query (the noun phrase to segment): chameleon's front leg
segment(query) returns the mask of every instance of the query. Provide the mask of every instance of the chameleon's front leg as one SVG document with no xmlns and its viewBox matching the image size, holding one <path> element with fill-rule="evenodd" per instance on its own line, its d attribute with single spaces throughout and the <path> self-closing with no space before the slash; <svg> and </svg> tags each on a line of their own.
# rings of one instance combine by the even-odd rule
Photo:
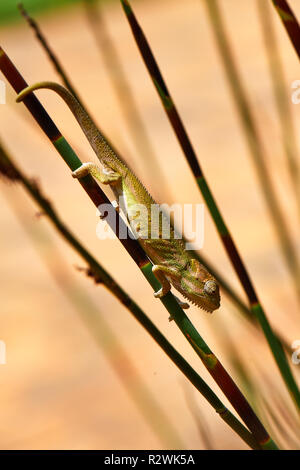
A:
<svg viewBox="0 0 300 470">
<path fill-rule="evenodd" d="M 170 290 L 171 289 L 171 285 L 167 278 L 166 278 L 165 274 L 171 274 L 171 272 L 170 268 L 160 265 L 154 265 L 152 269 L 152 271 L 155 276 L 160 283 L 162 287 L 156 292 L 155 291 L 154 296 L 157 298 L 161 298 L 167 294 Z"/>
<path fill-rule="evenodd" d="M 83 163 L 79 168 L 72 172 L 72 176 L 75 178 L 81 178 L 87 176 L 88 174 L 92 175 L 95 179 L 99 180 L 103 184 L 115 185 L 121 181 L 121 175 L 110 168 L 104 166 L 102 167 L 92 162 L 87 163 Z"/>
<path fill-rule="evenodd" d="M 81 178 L 87 176 L 88 174 L 92 175 L 95 179 L 99 180 L 103 184 L 108 184 L 112 186 L 118 185 L 121 179 L 121 175 L 108 167 L 102 167 L 92 162 L 83 163 L 79 168 L 72 172 L 72 176 L 75 178 Z M 115 201 L 115 204 L 113 204 L 116 210 L 119 211 L 119 205 L 118 201 Z M 101 220 L 105 218 L 105 216 L 100 216 Z"/>
<path fill-rule="evenodd" d="M 170 290 L 171 289 L 171 285 L 167 278 L 166 279 L 166 274 L 169 274 L 171 276 L 179 276 L 179 274 L 173 269 L 163 265 L 154 265 L 152 269 L 152 271 L 155 276 L 160 283 L 162 287 L 156 292 L 155 291 L 154 296 L 157 298 L 161 298 L 167 294 Z M 185 309 L 189 308 L 189 305 L 187 303 L 183 302 L 178 298 L 175 296 L 176 299 L 180 306 Z"/>
</svg>

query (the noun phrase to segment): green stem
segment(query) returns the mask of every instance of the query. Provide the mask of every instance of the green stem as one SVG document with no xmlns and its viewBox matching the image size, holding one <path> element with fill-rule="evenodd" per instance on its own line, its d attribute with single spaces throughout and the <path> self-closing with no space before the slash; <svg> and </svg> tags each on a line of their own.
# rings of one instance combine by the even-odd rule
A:
<svg viewBox="0 0 300 470">
<path fill-rule="evenodd" d="M 65 225 L 55 210 L 50 202 L 43 194 L 40 188 L 19 169 L 5 150 L 0 143 L 0 172 L 10 180 L 19 181 L 24 187 L 63 238 L 80 256 L 89 266 L 87 273 L 94 278 L 96 283 L 102 283 L 121 303 L 145 329 L 178 368 L 195 387 L 215 410 L 224 421 L 253 449 L 257 449 L 258 445 L 252 435 L 227 408 L 193 368 L 187 362 L 169 342 L 141 309 L 87 250 Z M 107 331 L 107 325 L 103 333 L 103 325 L 101 325 L 101 336 L 105 338 L 111 337 Z M 96 321 L 98 326 L 95 331 L 99 331 L 99 317 Z"/>
<path fill-rule="evenodd" d="M 293 245 L 286 223 L 284 215 L 277 199 L 275 190 L 266 164 L 262 142 L 257 128 L 248 97 L 233 54 L 217 0 L 205 0 L 204 2 L 207 8 L 208 15 L 227 81 L 232 97 L 234 103 L 236 107 L 250 155 L 253 161 L 257 174 L 261 189 L 263 193 L 273 226 L 278 239 L 279 245 L 289 271 L 299 301 L 300 303 L 300 267 L 298 257 Z M 294 176 L 298 179 L 296 172 Z"/>
<path fill-rule="evenodd" d="M 165 306 L 208 370 L 250 430 L 258 443 L 263 448 L 277 448 L 260 421 L 232 379 L 195 329 L 180 307 L 173 295 L 169 292 L 161 301 Z M 34 94 L 32 93 L 24 98 L 24 104 L 33 116 L 72 171 L 81 166 L 81 162 L 75 153 L 53 122 Z M 128 237 L 120 240 L 123 245 L 141 270 L 151 285 L 157 290 L 158 282 L 153 273 L 151 265 L 137 241 Z M 0 47 L 0 69 L 17 93 L 21 92 L 28 85 L 3 50 Z M 78 180 L 97 208 L 102 202 L 110 203 L 103 192 L 90 175 Z M 111 227 L 116 230 L 116 234 L 119 234 L 118 227 Z M 118 217 L 119 224 L 125 223 Z"/>
<path fill-rule="evenodd" d="M 284 352 L 269 323 L 262 307 L 259 302 L 258 298 L 251 280 L 218 207 L 204 176 L 196 155 L 177 110 L 165 83 L 155 59 L 144 34 L 134 15 L 130 6 L 128 0 L 121 0 L 122 5 L 145 64 L 149 72 L 170 122 L 177 137 L 187 161 L 192 171 L 219 233 L 221 240 L 248 298 L 251 310 L 255 315 L 260 324 L 281 374 L 284 381 L 296 405 L 299 413 L 300 409 L 300 393 L 288 363 L 287 363 Z"/>
<path fill-rule="evenodd" d="M 271 0 L 282 22 L 293 45 L 297 55 L 300 60 L 300 27 L 298 22 L 291 8 L 286 0 Z"/>
<path fill-rule="evenodd" d="M 107 312 L 101 311 L 93 300 L 87 294 L 81 286 L 69 277 L 62 254 L 55 246 L 46 233 L 28 221 L 28 214 L 24 214 L 23 205 L 14 198 L 10 198 L 9 203 L 23 227 L 30 237 L 37 252 L 48 269 L 58 287 L 80 317 L 92 337 L 105 356 L 135 406 L 148 426 L 166 448 L 184 449 L 185 447 L 178 432 L 149 387 L 134 365 L 131 359 L 121 344 L 116 334 L 106 321 Z M 39 207 L 55 226 L 67 242 L 76 250 L 80 245 L 83 253 L 83 247 L 78 243 L 74 244 L 74 238 L 64 225 L 64 231 L 60 231 L 63 225 L 55 215 L 52 208 L 42 194 L 40 189 L 33 184 L 23 175 L 21 181 L 25 188 L 37 203 Z M 99 266 L 101 274 L 97 276 L 98 282 L 103 281 L 112 293 L 114 282 Z"/>
<path fill-rule="evenodd" d="M 87 18 L 99 50 L 100 51 L 120 109 L 141 161 L 149 176 L 155 178 L 157 187 L 160 188 L 160 192 L 165 191 L 165 181 L 151 142 L 133 93 L 114 42 L 110 34 L 102 11 L 102 7 L 97 0 L 83 0 L 86 8 Z"/>
<path fill-rule="evenodd" d="M 143 135 L 142 128 L 143 124 L 137 109 L 127 81 L 115 49 L 105 28 L 105 24 L 99 11 L 99 5 L 96 5 L 95 0 L 83 0 L 86 2 L 88 15 L 90 21 L 98 43 L 102 50 L 106 60 L 107 66 L 113 76 L 113 80 L 120 103 L 124 106 L 124 115 L 127 109 L 128 113 L 126 122 L 131 123 L 133 119 L 135 124 L 132 128 L 132 132 L 135 131 L 134 135 L 140 139 L 138 148 L 143 155 L 145 151 L 149 158 L 153 164 L 152 147 L 147 147 L 147 135 Z M 88 114 L 86 107 L 82 102 L 67 73 L 42 32 L 38 24 L 27 12 L 21 3 L 19 7 L 21 13 L 35 33 L 37 38 L 44 49 L 48 57 L 64 84 L 75 97 Z M 229 298 L 252 325 L 259 327 L 254 316 L 249 309 L 234 290 L 215 268 L 202 255 L 197 254 L 199 260 L 215 278 L 222 289 Z M 291 347 L 278 331 L 276 335 L 280 340 L 288 354 L 293 354 Z M 161 173 L 156 172 L 156 180 Z M 107 44 L 109 44 L 109 54 L 107 51 Z M 124 99 L 126 99 L 126 105 L 124 105 Z"/>
<path fill-rule="evenodd" d="M 298 209 L 298 213 L 300 217 L 300 176 L 299 165 L 297 159 L 298 153 L 295 129 L 289 101 L 290 101 L 287 90 L 284 73 L 284 69 L 281 61 L 276 34 L 273 22 L 271 9 L 267 1 L 256 0 L 259 17 L 261 22 L 263 37 L 265 45 L 272 84 L 274 98 L 280 122 L 283 146 L 286 157 L 287 165 Z"/>
</svg>

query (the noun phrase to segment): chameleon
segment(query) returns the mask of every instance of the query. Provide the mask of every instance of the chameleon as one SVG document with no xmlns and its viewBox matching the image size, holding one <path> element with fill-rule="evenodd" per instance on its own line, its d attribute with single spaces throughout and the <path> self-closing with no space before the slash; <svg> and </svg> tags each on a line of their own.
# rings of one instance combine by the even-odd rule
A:
<svg viewBox="0 0 300 470">
<path fill-rule="evenodd" d="M 169 292 L 172 286 L 181 293 L 183 297 L 195 305 L 210 313 L 219 308 L 220 302 L 219 287 L 215 279 L 200 262 L 193 250 L 186 250 L 184 240 L 177 237 L 174 227 L 170 225 L 169 237 L 163 238 L 163 215 L 156 220 L 157 239 L 150 236 L 153 231 L 153 216 L 151 220 L 151 209 L 156 203 L 142 183 L 124 161 L 115 152 L 93 122 L 87 113 L 72 94 L 61 85 L 53 82 L 40 82 L 24 89 L 18 94 L 16 102 L 20 102 L 29 94 L 38 89 L 49 89 L 55 91 L 65 102 L 73 114 L 98 158 L 99 162 L 85 162 L 71 174 L 75 178 L 80 178 L 90 174 L 103 185 L 109 185 L 117 197 L 122 196 L 126 217 L 131 226 L 135 222 L 135 236 L 153 265 L 152 271 L 162 287 L 153 295 L 157 298 L 161 298 Z M 135 207 L 143 207 L 147 211 L 138 211 Z M 190 306 L 178 300 L 182 306 L 186 308 Z"/>
</svg>

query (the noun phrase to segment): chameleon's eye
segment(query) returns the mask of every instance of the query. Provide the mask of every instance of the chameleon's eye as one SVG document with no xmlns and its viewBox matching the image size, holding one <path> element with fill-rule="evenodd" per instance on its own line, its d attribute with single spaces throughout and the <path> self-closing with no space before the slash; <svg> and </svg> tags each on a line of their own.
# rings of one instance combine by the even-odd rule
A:
<svg viewBox="0 0 300 470">
<path fill-rule="evenodd" d="M 215 293 L 216 292 L 218 287 L 216 282 L 213 280 L 209 280 L 205 282 L 204 286 L 204 290 L 207 294 L 211 295 Z"/>
</svg>

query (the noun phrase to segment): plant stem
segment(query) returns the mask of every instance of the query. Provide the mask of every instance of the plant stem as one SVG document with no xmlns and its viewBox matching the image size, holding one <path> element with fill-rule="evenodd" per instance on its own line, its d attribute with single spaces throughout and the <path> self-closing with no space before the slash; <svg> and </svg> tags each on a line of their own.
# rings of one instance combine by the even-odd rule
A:
<svg viewBox="0 0 300 470">
<path fill-rule="evenodd" d="M 33 244 L 42 260 L 45 264 L 58 287 L 79 316 L 121 382 L 133 403 L 147 424 L 165 448 L 185 449 L 185 447 L 177 431 L 150 389 L 134 365 L 126 351 L 123 347 L 114 331 L 107 322 L 105 312 L 101 311 L 92 299 L 79 284 L 69 277 L 62 254 L 55 246 L 45 232 L 39 226 L 39 231 L 28 219 L 28 214 L 24 214 L 23 205 L 11 196 L 9 203 L 22 226 L 32 240 Z M 39 207 L 49 218 L 59 231 L 62 224 L 57 217 L 53 218 L 54 212 L 49 202 L 43 196 L 40 189 L 22 175 L 21 182 L 36 202 L 42 201 Z M 64 225 L 64 231 L 59 233 L 71 244 L 75 239 Z M 114 281 L 107 276 L 100 269 L 102 277 L 111 287 Z M 73 245 L 75 249 L 81 244 L 77 241 L 77 245 Z"/>
<path fill-rule="evenodd" d="M 290 273 L 291 279 L 294 285 L 298 300 L 300 303 L 300 267 L 297 255 L 290 236 L 283 213 L 277 199 L 275 190 L 273 186 L 265 160 L 263 147 L 251 108 L 250 103 L 231 49 L 228 36 L 226 32 L 221 13 L 217 0 L 204 0 L 207 10 L 212 29 L 230 91 L 239 116 L 246 142 L 256 170 L 261 189 L 263 193 L 266 203 L 280 247 Z"/>
<path fill-rule="evenodd" d="M 103 14 L 102 7 L 97 0 L 83 0 L 85 6 L 87 19 L 99 50 L 100 51 L 120 109 L 127 127 L 143 165 L 150 179 L 155 179 L 157 187 L 163 192 L 166 185 L 162 172 L 154 151 L 153 147 L 130 85 L 117 50 L 110 34 Z"/>
<path fill-rule="evenodd" d="M 72 233 L 67 227 L 56 212 L 48 198 L 46 198 L 41 189 L 33 180 L 28 178 L 16 165 L 0 142 L 0 172 L 9 179 L 20 182 L 39 207 L 63 238 L 79 255 L 88 264 L 87 274 L 93 278 L 96 282 L 104 285 L 121 303 L 145 329 L 172 361 L 217 412 L 222 419 L 253 449 L 257 449 L 258 445 L 252 435 L 228 409 L 223 404 L 216 395 L 193 368 L 186 361 L 163 335 L 142 310 L 99 263 Z M 101 330 L 105 329 L 103 333 L 106 339 L 110 336 L 107 332 L 108 327 L 101 324 Z M 99 320 L 96 330 L 99 331 Z"/>
<path fill-rule="evenodd" d="M 286 0 L 271 0 L 280 18 L 293 45 L 297 55 L 300 60 L 300 27 L 298 22 L 291 8 Z"/>
<path fill-rule="evenodd" d="M 83 0 L 86 2 L 89 18 L 98 41 L 107 63 L 107 67 L 110 71 L 114 71 L 114 78 L 115 86 L 120 102 L 123 103 L 125 96 L 127 100 L 126 108 L 129 114 L 126 122 L 131 122 L 132 118 L 136 123 L 135 128 L 140 130 L 136 133 L 140 135 L 141 131 L 140 127 L 144 123 L 137 124 L 137 121 L 141 119 L 137 112 L 132 93 L 128 98 L 129 89 L 129 85 L 123 72 L 120 62 L 113 44 L 110 39 L 107 32 L 103 29 L 104 23 L 101 15 L 95 4 L 95 0 Z M 86 107 L 83 103 L 73 85 L 66 71 L 57 57 L 38 24 L 27 12 L 22 4 L 18 4 L 21 13 L 35 33 L 37 38 L 45 51 L 62 81 L 89 115 Z M 253 314 L 235 291 L 211 263 L 206 260 L 203 255 L 196 253 L 199 260 L 215 278 L 222 289 L 239 310 L 251 324 L 258 328 L 260 328 Z M 276 335 L 280 340 L 286 352 L 291 355 L 293 351 L 291 347 L 277 330 Z M 146 134 L 140 143 L 141 145 L 137 147 L 142 153 L 147 146 L 145 142 L 141 142 L 147 137 Z M 147 154 L 151 161 L 154 160 L 150 150 Z M 109 43 L 110 54 L 107 53 L 105 46 Z M 119 70 L 117 75 L 114 70 Z M 156 173 L 156 181 L 159 173 Z"/>
<path fill-rule="evenodd" d="M 250 430 L 261 447 L 265 449 L 276 449 L 277 447 L 250 406 L 245 398 L 232 379 L 212 352 L 182 310 L 174 296 L 170 292 L 160 300 L 161 300 L 180 329 L 200 358 L 207 369 Z M 72 171 L 80 167 L 82 163 L 33 93 L 24 98 L 24 104 L 30 112 Z M 156 291 L 159 286 L 158 282 L 152 271 L 152 266 L 138 242 L 130 237 L 119 239 L 152 286 Z M 20 93 L 28 85 L 25 81 L 4 51 L 0 47 L 0 69 L 16 92 Z M 110 203 L 101 189 L 90 175 L 80 179 L 79 182 L 98 209 L 102 203 L 108 204 Z M 112 227 L 116 234 L 120 234 L 118 227 L 126 224 L 116 213 L 118 224 Z"/>
<path fill-rule="evenodd" d="M 286 157 L 287 165 L 297 205 L 299 218 L 300 216 L 300 176 L 299 165 L 297 159 L 298 153 L 295 129 L 285 82 L 284 69 L 281 61 L 276 34 L 273 22 L 271 9 L 268 3 L 264 1 L 256 0 L 257 7 L 262 28 L 263 35 L 273 89 L 273 93 L 280 123 L 282 134 L 283 147 Z"/>
<path fill-rule="evenodd" d="M 21 14 L 35 33 L 36 37 L 44 49 L 59 76 L 60 76 L 64 84 L 69 90 L 73 94 L 84 109 L 88 112 L 85 107 L 73 85 L 71 81 L 65 72 L 64 69 L 56 55 L 43 34 L 34 18 L 30 16 L 24 7 L 23 3 L 18 3 L 18 8 Z"/>
<path fill-rule="evenodd" d="M 122 5 L 138 47 L 155 86 L 167 115 L 180 144 L 189 165 L 192 171 L 209 210 L 226 251 L 246 293 L 250 306 L 251 311 L 255 316 L 260 324 L 281 374 L 289 392 L 299 412 L 300 412 L 300 393 L 298 387 L 286 358 L 281 344 L 275 335 L 268 320 L 256 293 L 253 285 L 235 244 L 218 207 L 200 166 L 193 148 L 174 103 L 169 92 L 144 34 L 134 15 L 130 6 L 128 0 L 121 0 Z"/>
</svg>

